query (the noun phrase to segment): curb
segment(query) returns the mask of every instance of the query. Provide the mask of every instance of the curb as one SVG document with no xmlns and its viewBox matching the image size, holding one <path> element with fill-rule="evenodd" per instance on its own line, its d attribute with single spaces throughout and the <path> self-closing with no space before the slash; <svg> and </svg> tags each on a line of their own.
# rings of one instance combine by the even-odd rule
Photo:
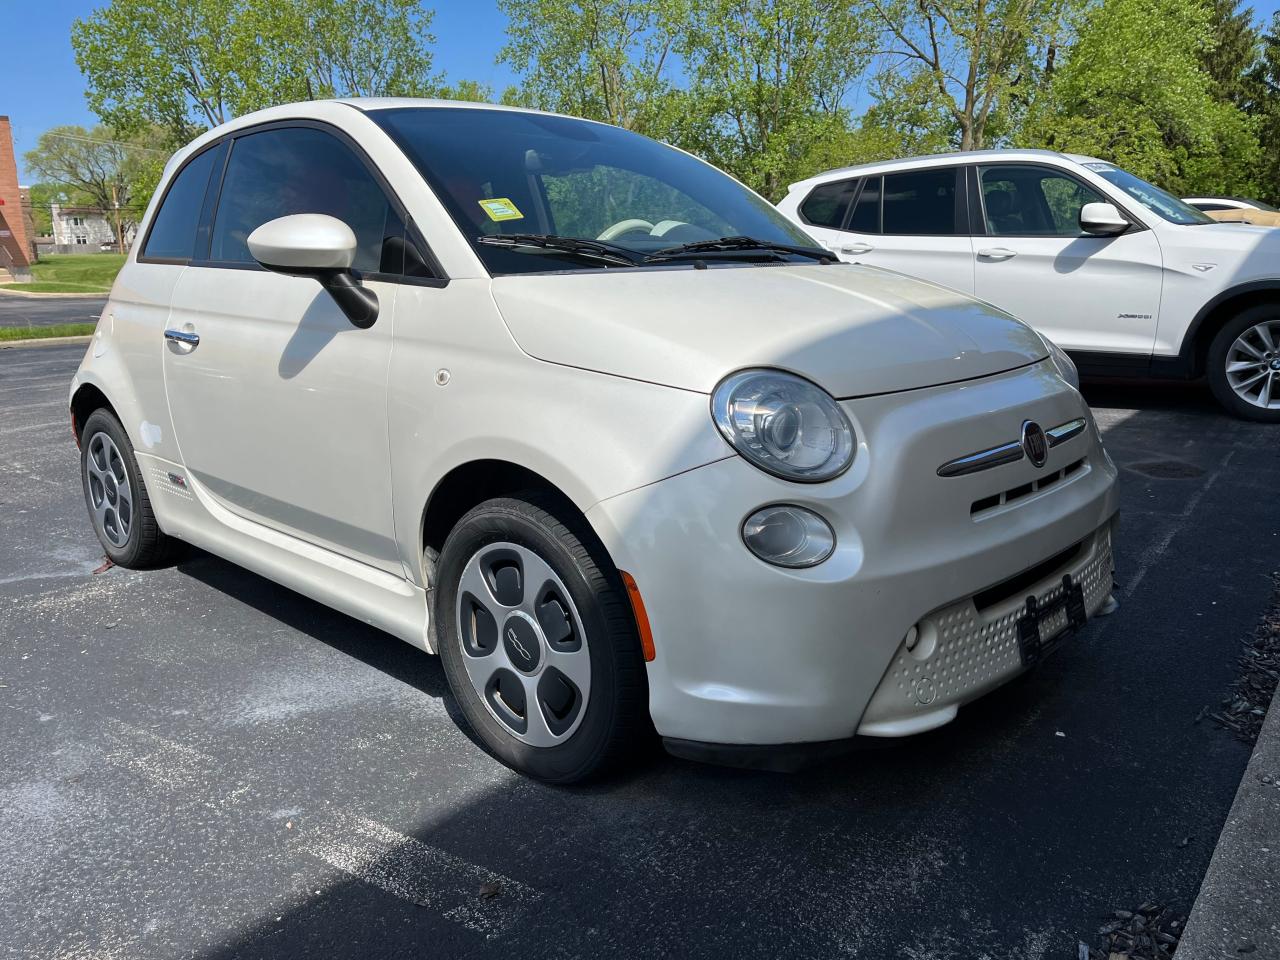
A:
<svg viewBox="0 0 1280 960">
<path fill-rule="evenodd" d="M 80 292 L 41 292 L 23 291 L 6 289 L 3 285 L 0 285 L 0 297 L 6 296 L 15 298 L 38 299 L 74 299 L 95 298 L 108 299 L 109 291 L 94 292 L 90 291 Z"/>
<path fill-rule="evenodd" d="M 1177 950 L 1177 960 L 1215 960 L 1280 957 L 1280 691 L 1278 687 L 1243 776 Z"/>
<path fill-rule="evenodd" d="M 30 348 L 34 347 L 73 344 L 88 344 L 93 338 L 94 334 L 62 337 L 52 337 L 7 341 L 0 341 L 0 350 L 12 348 Z"/>
</svg>

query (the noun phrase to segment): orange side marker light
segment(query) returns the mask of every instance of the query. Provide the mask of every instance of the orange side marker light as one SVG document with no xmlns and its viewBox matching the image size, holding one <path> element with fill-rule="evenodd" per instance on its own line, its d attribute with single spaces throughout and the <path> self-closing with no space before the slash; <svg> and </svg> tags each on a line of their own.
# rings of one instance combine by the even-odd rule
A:
<svg viewBox="0 0 1280 960">
<path fill-rule="evenodd" d="M 656 653 L 652 632 L 644 603 L 634 578 L 625 571 L 619 571 L 627 591 L 638 630 L 644 660 L 649 663 L 655 659 Z"/>
</svg>

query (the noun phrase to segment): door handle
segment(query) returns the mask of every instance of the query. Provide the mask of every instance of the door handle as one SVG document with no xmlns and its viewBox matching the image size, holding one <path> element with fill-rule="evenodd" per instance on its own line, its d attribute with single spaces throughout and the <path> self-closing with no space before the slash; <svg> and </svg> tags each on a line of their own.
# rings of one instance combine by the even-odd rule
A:
<svg viewBox="0 0 1280 960">
<path fill-rule="evenodd" d="M 192 331 L 188 331 L 171 329 L 166 329 L 164 332 L 165 339 L 193 349 L 200 344 L 200 338 L 198 334 Z"/>
<path fill-rule="evenodd" d="M 851 255 L 859 255 L 868 253 L 874 250 L 874 246 L 870 244 L 861 242 L 839 245 L 838 252 Z"/>
<path fill-rule="evenodd" d="M 1002 247 L 984 249 L 977 251 L 978 257 L 985 259 L 996 261 L 1002 261 L 1011 259 L 1017 255 L 1017 251 Z"/>
</svg>

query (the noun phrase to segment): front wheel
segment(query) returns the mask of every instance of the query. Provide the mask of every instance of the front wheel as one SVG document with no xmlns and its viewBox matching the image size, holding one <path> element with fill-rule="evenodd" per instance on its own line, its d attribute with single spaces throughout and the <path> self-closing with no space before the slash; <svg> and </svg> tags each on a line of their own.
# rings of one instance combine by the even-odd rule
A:
<svg viewBox="0 0 1280 960">
<path fill-rule="evenodd" d="M 1243 311 L 1224 325 L 1211 342 L 1207 357 L 1207 375 L 1211 389 L 1221 404 L 1238 417 L 1261 422 L 1280 422 L 1280 305 L 1264 304 Z"/>
<path fill-rule="evenodd" d="M 488 500 L 467 513 L 449 534 L 436 565 L 435 617 L 437 639 L 448 682 L 470 726 L 488 749 L 511 767 L 548 782 L 567 783 L 586 779 L 612 765 L 643 739 L 647 724 L 647 691 L 638 635 L 620 576 L 583 524 L 567 508 L 535 495 Z"/>
</svg>

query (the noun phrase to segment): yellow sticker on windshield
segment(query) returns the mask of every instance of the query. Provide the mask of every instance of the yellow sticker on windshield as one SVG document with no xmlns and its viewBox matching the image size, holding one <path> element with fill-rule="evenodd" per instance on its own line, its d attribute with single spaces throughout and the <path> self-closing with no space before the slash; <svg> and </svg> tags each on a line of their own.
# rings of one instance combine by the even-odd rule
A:
<svg viewBox="0 0 1280 960">
<path fill-rule="evenodd" d="M 509 198 L 494 198 L 477 201 L 492 221 L 501 221 L 523 219 L 523 215 Z"/>
</svg>

